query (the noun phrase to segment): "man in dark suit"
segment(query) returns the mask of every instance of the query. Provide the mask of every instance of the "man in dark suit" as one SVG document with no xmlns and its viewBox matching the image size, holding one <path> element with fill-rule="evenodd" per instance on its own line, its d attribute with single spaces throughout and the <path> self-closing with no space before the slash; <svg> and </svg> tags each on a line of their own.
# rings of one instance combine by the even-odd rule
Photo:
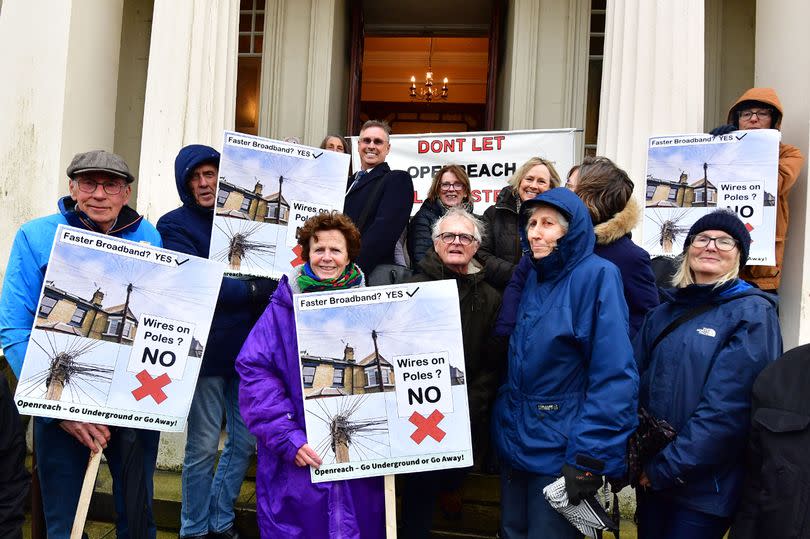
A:
<svg viewBox="0 0 810 539">
<path fill-rule="evenodd" d="M 368 277 L 379 264 L 393 264 L 395 247 L 400 236 L 407 225 L 413 204 L 413 184 L 409 174 L 401 170 L 391 170 L 385 159 L 390 150 L 390 127 L 384 121 L 368 120 L 361 129 L 358 142 L 358 148 L 362 169 L 349 179 L 347 194 L 345 198 L 344 213 L 350 217 L 358 227 L 361 233 L 362 248 L 356 262 Z"/>
</svg>

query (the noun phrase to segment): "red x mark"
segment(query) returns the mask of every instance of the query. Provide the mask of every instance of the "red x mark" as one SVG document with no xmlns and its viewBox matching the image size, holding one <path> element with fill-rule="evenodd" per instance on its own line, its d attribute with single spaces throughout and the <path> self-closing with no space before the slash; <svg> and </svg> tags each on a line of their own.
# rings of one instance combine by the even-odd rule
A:
<svg viewBox="0 0 810 539">
<path fill-rule="evenodd" d="M 410 422 L 417 426 L 417 429 L 411 434 L 411 438 L 419 445 L 428 436 L 433 437 L 436 441 L 440 442 L 447 433 L 438 427 L 438 423 L 445 417 L 439 410 L 435 410 L 427 417 L 422 416 L 419 412 L 413 412 L 409 419 Z"/>
<path fill-rule="evenodd" d="M 148 396 L 152 396 L 156 403 L 160 404 L 168 398 L 162 388 L 170 383 L 171 380 L 168 374 L 164 373 L 154 379 L 146 370 L 143 370 L 135 376 L 142 385 L 138 388 L 132 391 L 133 397 L 138 401 Z"/>
<path fill-rule="evenodd" d="M 302 257 L 303 248 L 300 244 L 295 246 L 292 250 L 296 257 L 295 259 L 290 262 L 291 266 L 296 267 L 304 264 L 305 262 Z"/>
</svg>

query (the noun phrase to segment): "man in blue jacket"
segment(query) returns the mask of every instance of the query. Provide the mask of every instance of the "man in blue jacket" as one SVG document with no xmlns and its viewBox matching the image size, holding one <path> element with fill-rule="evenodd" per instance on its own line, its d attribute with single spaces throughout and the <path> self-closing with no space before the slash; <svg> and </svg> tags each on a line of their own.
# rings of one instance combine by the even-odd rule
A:
<svg viewBox="0 0 810 539">
<path fill-rule="evenodd" d="M 240 414 L 238 404 L 239 378 L 234 369 L 235 359 L 255 320 L 255 313 L 265 307 L 276 283 L 269 279 L 242 280 L 225 276 L 222 284 L 194 396 L 188 416 L 188 432 L 182 476 L 181 538 L 212 537 L 232 539 L 238 536 L 234 523 L 234 507 L 256 440 L 248 431 Z M 176 187 L 183 205 L 161 217 L 157 224 L 166 248 L 201 257 L 208 257 L 212 230 L 220 154 L 214 148 L 196 144 L 183 147 L 176 157 L 175 166 Z M 227 439 L 214 476 L 214 472 L 223 415 L 226 420 Z"/>
<path fill-rule="evenodd" d="M 62 224 L 161 247 L 160 235 L 152 225 L 127 205 L 134 179 L 127 165 L 120 156 L 100 150 L 76 154 L 67 169 L 70 195 L 58 200 L 59 212 L 24 223 L 16 234 L 6 270 L 0 305 L 0 344 L 15 375 L 20 375 L 57 226 Z M 68 538 L 73 523 L 89 453 L 97 451 L 96 443 L 104 449 L 113 479 L 113 494 L 118 517 L 116 524 L 119 537 L 129 537 L 127 517 L 146 520 L 149 536 L 155 538 L 156 530 L 151 512 L 152 484 L 160 432 L 128 429 L 127 442 L 120 442 L 124 430 L 110 429 L 107 425 L 65 420 L 55 420 L 36 417 L 34 421 L 34 441 L 48 537 L 52 539 Z M 142 453 L 147 495 L 146 507 L 139 508 L 138 514 L 126 515 L 123 485 L 125 451 L 132 449 L 132 444 L 139 445 L 138 454 Z"/>
<path fill-rule="evenodd" d="M 409 220 L 413 202 L 413 184 L 409 174 L 401 170 L 391 170 L 385 160 L 390 150 L 390 128 L 387 123 L 376 120 L 368 120 L 361 129 L 358 142 L 358 149 L 362 167 L 354 176 L 350 177 L 344 205 L 344 213 L 354 221 L 361 233 L 361 250 L 356 262 L 368 277 L 377 265 L 395 263 L 395 249 L 398 241 Z"/>
</svg>

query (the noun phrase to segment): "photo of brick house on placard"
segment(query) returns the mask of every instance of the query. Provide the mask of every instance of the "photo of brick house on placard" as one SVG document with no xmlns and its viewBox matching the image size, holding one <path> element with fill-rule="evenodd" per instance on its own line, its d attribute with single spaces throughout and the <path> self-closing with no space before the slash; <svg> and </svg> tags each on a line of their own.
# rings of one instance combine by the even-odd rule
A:
<svg viewBox="0 0 810 539">
<path fill-rule="evenodd" d="M 300 354 L 302 369 L 302 379 L 305 398 L 315 398 L 333 396 L 360 395 L 370 393 L 378 393 L 382 391 L 395 391 L 393 365 L 381 355 L 376 355 L 372 352 L 358 361 L 355 359 L 353 347 L 346 343 L 342 357 L 326 357 L 309 354 L 305 351 Z"/>
<path fill-rule="evenodd" d="M 288 225 L 290 206 L 282 194 L 284 179 L 282 175 L 279 179 L 279 189 L 274 193 L 267 195 L 263 194 L 264 186 L 258 178 L 252 190 L 230 183 L 224 179 L 220 179 L 217 197 L 217 215 L 266 223 Z"/>
</svg>

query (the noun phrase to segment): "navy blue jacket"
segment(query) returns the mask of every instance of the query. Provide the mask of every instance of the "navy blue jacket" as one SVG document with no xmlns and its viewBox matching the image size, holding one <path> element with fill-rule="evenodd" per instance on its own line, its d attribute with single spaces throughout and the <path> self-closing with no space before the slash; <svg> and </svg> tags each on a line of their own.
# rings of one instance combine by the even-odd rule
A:
<svg viewBox="0 0 810 539">
<path fill-rule="evenodd" d="M 630 234 L 640 217 L 640 209 L 634 200 L 630 199 L 625 208 L 610 219 L 595 226 L 596 243 L 594 253 L 616 265 L 621 275 L 624 295 L 629 311 L 629 336 L 632 340 L 641 326 L 645 315 L 651 309 L 659 304 L 659 296 L 649 254 L 632 241 Z M 496 335 L 510 335 L 513 329 L 521 292 L 532 265 L 530 255 L 525 255 L 521 260 L 504 292 L 503 305 L 495 331 Z"/>
<path fill-rule="evenodd" d="M 213 208 L 204 208 L 198 205 L 188 187 L 187 177 L 196 167 L 207 162 L 219 163 L 219 153 L 207 146 L 191 145 L 181 150 L 175 163 L 175 173 L 177 190 L 183 204 L 180 208 L 170 211 L 160 218 L 157 224 L 165 248 L 205 258 L 208 258 L 213 219 Z M 248 281 L 224 277 L 222 283 L 203 359 L 200 376 L 218 376 L 229 377 L 235 374 L 235 359 L 255 320 L 249 304 L 249 294 Z"/>
<path fill-rule="evenodd" d="M 622 476 L 625 470 L 626 441 L 637 424 L 638 377 L 628 335 L 628 316 L 619 273 L 615 266 L 593 253 L 594 233 L 588 212 L 581 200 L 567 188 L 556 188 L 543 193 L 525 205 L 543 202 L 556 208 L 569 218 L 569 228 L 552 253 L 534 263 L 521 297 L 516 325 L 509 344 L 507 381 L 499 390 L 493 417 L 493 434 L 500 457 L 512 467 L 543 475 L 559 475 L 564 463 L 611 477 Z"/>
<path fill-rule="evenodd" d="M 640 404 L 654 416 L 668 421 L 677 431 L 677 437 L 644 468 L 655 493 L 694 510 L 720 516 L 730 516 L 739 502 L 743 476 L 743 458 L 749 426 L 750 402 L 754 380 L 763 368 L 781 354 L 782 344 L 775 297 L 737 279 L 715 289 L 712 285 L 694 285 L 672 290 L 672 299 L 651 310 L 634 342 L 635 355 L 641 375 Z M 651 344 L 669 324 L 687 310 L 710 302 L 718 302 L 717 306 L 682 324 L 670 333 L 651 351 Z"/>
<path fill-rule="evenodd" d="M 361 250 L 356 262 L 366 275 L 370 275 L 378 264 L 394 264 L 395 246 L 400 236 L 407 226 L 413 204 L 413 183 L 409 174 L 401 170 L 391 170 L 387 163 L 381 163 L 360 179 L 357 183 L 346 195 L 344 205 L 344 213 L 357 224 L 378 180 L 383 183 L 377 195 L 379 201 L 369 214 L 368 218 L 361 230 Z M 353 178 L 349 178 L 348 187 L 353 183 Z"/>
</svg>

